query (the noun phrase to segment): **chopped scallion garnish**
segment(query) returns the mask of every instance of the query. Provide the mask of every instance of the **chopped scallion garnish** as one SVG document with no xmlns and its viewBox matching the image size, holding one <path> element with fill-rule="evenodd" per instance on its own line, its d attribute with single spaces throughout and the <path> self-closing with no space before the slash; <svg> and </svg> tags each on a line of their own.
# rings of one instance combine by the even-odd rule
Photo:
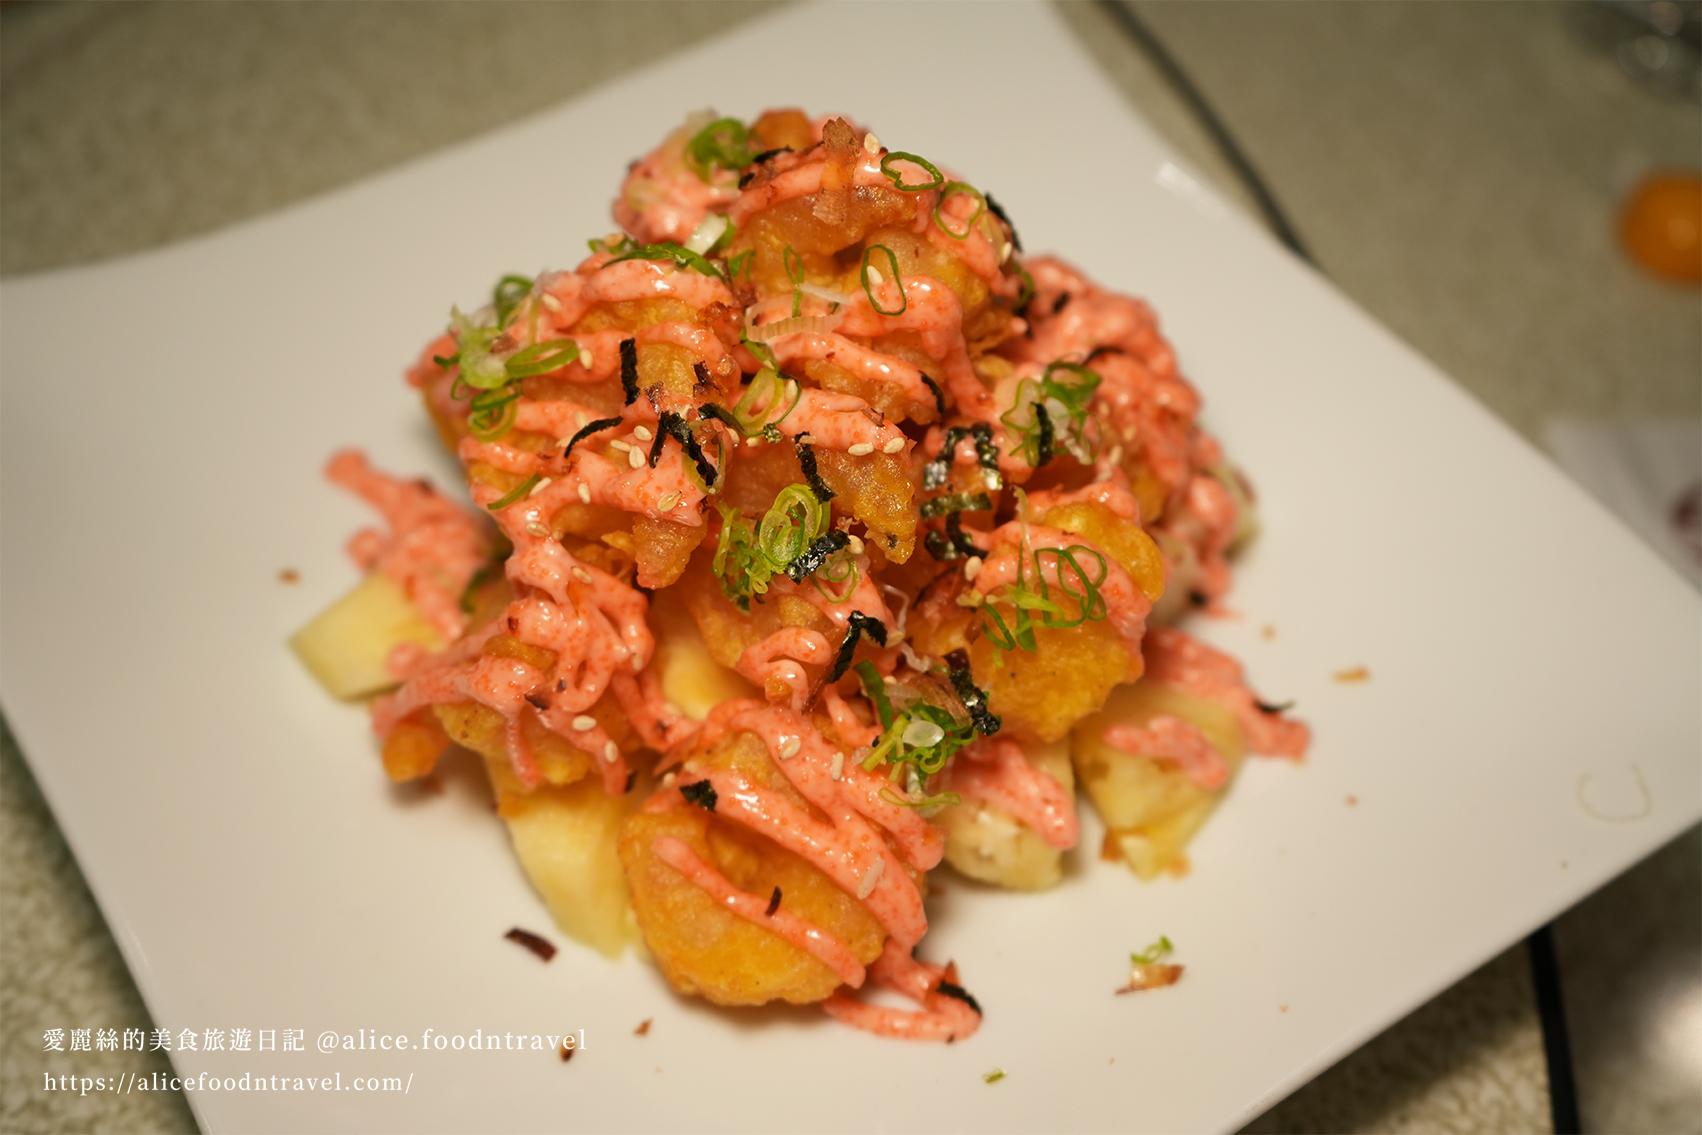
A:
<svg viewBox="0 0 1702 1135">
<path fill-rule="evenodd" d="M 900 275 L 896 256 L 890 248 L 884 245 L 873 245 L 864 250 L 860 273 L 860 281 L 871 306 L 876 313 L 887 316 L 901 315 L 907 310 L 908 302 Z M 887 310 L 881 307 L 870 281 L 870 258 L 877 249 L 885 253 L 890 267 L 891 279 L 898 289 L 901 300 L 900 306 L 894 310 Z"/>
<path fill-rule="evenodd" d="M 683 154 L 686 163 L 705 183 L 711 182 L 716 169 L 735 171 L 741 170 L 752 161 L 756 153 L 749 131 L 740 120 L 728 117 L 710 122 L 687 142 Z"/>
<path fill-rule="evenodd" d="M 917 192 L 941 188 L 945 183 L 945 178 L 939 169 L 930 162 L 920 156 L 905 152 L 891 151 L 882 157 L 879 170 L 892 181 L 897 189 L 904 192 Z M 891 168 L 891 163 L 897 160 L 903 160 L 921 167 L 931 175 L 931 180 L 923 183 L 908 184 L 904 182 L 902 172 Z"/>
<path fill-rule="evenodd" d="M 963 182 L 954 181 L 945 184 L 935 205 L 933 215 L 935 223 L 947 236 L 957 240 L 965 240 L 987 210 L 987 201 L 984 195 L 972 186 Z M 965 194 L 973 197 L 976 202 L 976 210 L 965 224 L 961 232 L 955 230 L 948 225 L 942 213 L 942 209 L 946 201 L 955 194 Z"/>
<path fill-rule="evenodd" d="M 535 473 L 502 497 L 486 506 L 489 511 L 498 511 L 511 505 L 525 497 L 541 480 L 541 475 Z"/>
</svg>

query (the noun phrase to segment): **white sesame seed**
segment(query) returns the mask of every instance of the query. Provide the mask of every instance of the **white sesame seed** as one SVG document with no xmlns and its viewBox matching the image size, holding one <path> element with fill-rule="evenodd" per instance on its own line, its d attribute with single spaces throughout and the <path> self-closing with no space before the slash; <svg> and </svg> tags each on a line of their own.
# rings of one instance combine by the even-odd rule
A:
<svg viewBox="0 0 1702 1135">
<path fill-rule="evenodd" d="M 676 775 L 672 770 L 663 775 L 661 784 L 665 788 L 672 788 L 676 780 Z"/>
<path fill-rule="evenodd" d="M 637 469 L 643 467 L 646 461 L 646 457 L 644 452 L 639 448 L 635 447 L 628 450 L 628 460 L 630 468 Z"/>
<path fill-rule="evenodd" d="M 853 555 L 862 555 L 865 549 L 864 544 L 860 537 L 853 534 L 848 536 L 848 546 Z"/>
<path fill-rule="evenodd" d="M 836 752 L 833 759 L 830 770 L 830 778 L 836 781 L 840 780 L 842 775 L 844 763 L 844 752 Z"/>
<path fill-rule="evenodd" d="M 589 584 L 593 582 L 593 578 L 589 572 L 583 567 L 575 564 L 570 570 L 570 574 L 578 581 L 585 584 Z"/>
<path fill-rule="evenodd" d="M 905 440 L 901 435 L 888 441 L 882 448 L 883 453 L 888 454 L 896 454 L 903 448 Z"/>
<path fill-rule="evenodd" d="M 1114 445 L 1109 455 L 1109 462 L 1114 465 L 1121 462 L 1123 455 L 1123 449 L 1121 445 Z"/>
<path fill-rule="evenodd" d="M 797 399 L 799 392 L 798 383 L 794 380 L 788 379 L 785 385 L 784 392 L 784 396 L 789 402 Z"/>
<path fill-rule="evenodd" d="M 879 271 L 871 265 L 866 268 L 868 279 L 873 286 L 878 287 L 884 283 L 884 279 Z"/>
<path fill-rule="evenodd" d="M 895 675 L 890 674 L 883 676 L 883 684 L 890 686 L 894 686 L 898 684 L 898 681 Z"/>
<path fill-rule="evenodd" d="M 1010 258 L 1014 250 L 1014 245 L 1007 243 L 1004 248 L 1000 258 L 1000 266 L 1002 267 Z"/>
<path fill-rule="evenodd" d="M 553 312 L 559 312 L 561 309 L 560 301 L 547 292 L 540 295 L 539 299 L 541 304 L 547 309 Z"/>
<path fill-rule="evenodd" d="M 864 456 L 873 452 L 874 448 L 873 443 L 858 443 L 850 446 L 847 452 L 853 456 Z"/>
<path fill-rule="evenodd" d="M 528 498 L 537 496 L 547 488 L 552 482 L 552 478 L 544 477 L 539 480 L 528 493 Z"/>
<path fill-rule="evenodd" d="M 633 447 L 628 442 L 618 439 L 612 439 L 608 444 L 610 449 L 619 452 L 627 452 L 631 451 Z"/>
<path fill-rule="evenodd" d="M 792 758 L 801 750 L 802 742 L 800 737 L 793 736 L 785 739 L 779 749 L 777 755 L 780 760 L 786 760 Z"/>
<path fill-rule="evenodd" d="M 983 566 L 983 560 L 979 557 L 970 557 L 967 561 L 964 567 L 964 576 L 966 580 L 973 581 L 980 572 Z"/>
<path fill-rule="evenodd" d="M 874 133 L 870 132 L 865 135 L 863 142 L 864 149 L 872 153 L 879 153 L 882 148 L 881 142 Z"/>
<path fill-rule="evenodd" d="M 884 871 L 885 859 L 880 857 L 863 877 L 859 884 L 857 897 L 860 901 L 867 899 L 877 885 Z"/>
<path fill-rule="evenodd" d="M 587 424 L 589 420 L 587 412 L 579 409 L 574 416 L 577 429 L 583 429 Z"/>
<path fill-rule="evenodd" d="M 644 660 L 641 654 L 635 653 L 630 656 L 631 665 L 634 671 L 642 671 L 644 667 Z"/>
<path fill-rule="evenodd" d="M 753 448 L 760 447 L 763 443 L 763 439 L 761 435 L 757 435 L 744 440 L 744 444 Z"/>
<path fill-rule="evenodd" d="M 551 534 L 550 529 L 537 521 L 527 522 L 526 531 L 531 535 L 542 538 L 548 538 Z"/>
<path fill-rule="evenodd" d="M 651 441 L 654 435 L 650 429 L 643 425 L 639 425 L 634 428 L 634 435 L 642 441 Z"/>
<path fill-rule="evenodd" d="M 620 753 L 618 746 L 611 740 L 605 743 L 603 751 L 603 760 L 608 763 L 613 763 L 619 759 Z"/>
<path fill-rule="evenodd" d="M 676 491 L 664 495 L 657 503 L 658 510 L 664 512 L 671 511 L 678 503 L 681 498 L 681 493 Z"/>
<path fill-rule="evenodd" d="M 591 493 L 587 483 L 581 482 L 577 487 L 577 494 L 582 502 L 588 505 L 591 501 Z"/>
<path fill-rule="evenodd" d="M 588 371 L 594 368 L 594 361 L 592 353 L 588 350 L 582 349 L 580 353 L 580 363 Z"/>
<path fill-rule="evenodd" d="M 572 722 L 572 728 L 578 732 L 586 732 L 596 728 L 597 722 L 594 718 L 588 715 L 579 715 L 574 718 Z"/>
<path fill-rule="evenodd" d="M 555 448 L 559 448 L 564 450 L 572 443 L 573 439 L 572 435 L 568 435 L 557 439 L 555 443 Z"/>
</svg>

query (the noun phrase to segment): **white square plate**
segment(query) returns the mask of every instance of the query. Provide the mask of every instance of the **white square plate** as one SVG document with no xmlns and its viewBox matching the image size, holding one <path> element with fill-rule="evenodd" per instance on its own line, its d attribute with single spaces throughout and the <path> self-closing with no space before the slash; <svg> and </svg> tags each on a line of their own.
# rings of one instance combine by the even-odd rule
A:
<svg viewBox="0 0 1702 1135">
<path fill-rule="evenodd" d="M 1041 6 L 909 5 L 891 8 L 815 7 L 786 11 L 539 117 L 277 215 L 142 257 L 0 285 L 3 502 L 0 687 L 6 712 L 161 1027 L 302 1031 L 308 1051 L 174 1052 L 180 1073 L 234 1088 L 189 1095 L 208 1130 L 745 1129 L 1230 1129 L 1702 815 L 1702 608 L 1694 591 L 1451 382 L 1193 181 Z M 475 794 L 416 795 L 387 787 L 362 710 L 330 702 L 283 647 L 287 635 L 356 579 L 340 545 L 369 515 L 319 476 L 333 449 L 359 443 L 385 468 L 455 480 L 399 373 L 458 303 L 476 305 L 500 272 L 571 266 L 602 232 L 625 163 L 704 105 L 742 116 L 788 103 L 850 114 L 895 147 L 928 155 L 998 194 L 1031 250 L 1055 250 L 1112 287 L 1149 297 L 1208 406 L 1207 421 L 1261 489 L 1266 534 L 1243 563 L 1231 602 L 1244 615 L 1201 632 L 1237 653 L 1266 697 L 1296 698 L 1317 739 L 1308 763 L 1254 762 L 1192 850 L 1192 877 L 1148 885 L 1094 857 L 1100 831 L 1090 818 L 1066 884 L 1043 896 L 997 894 L 954 881 L 932 906 L 924 957 L 954 960 L 988 1014 L 977 1037 L 949 1048 L 876 1040 L 799 1009 L 727 1014 L 675 996 L 643 961 L 612 963 L 570 944 L 549 966 L 500 939 L 509 926 L 552 929 Z M 571 1064 L 541 1050 L 314 1050 L 319 1035 L 421 1037 L 439 1034 L 586 1035 Z M 1188 974 L 1167 991 L 1116 998 L 1129 954 L 1164 933 Z M 354 1091 L 357 1078 L 406 1077 L 406 1093 Z M 1332 673 L 1367 665 L 1371 681 L 1345 686 Z M 254 1089 L 269 1077 L 303 1078 L 301 1090 Z"/>
</svg>

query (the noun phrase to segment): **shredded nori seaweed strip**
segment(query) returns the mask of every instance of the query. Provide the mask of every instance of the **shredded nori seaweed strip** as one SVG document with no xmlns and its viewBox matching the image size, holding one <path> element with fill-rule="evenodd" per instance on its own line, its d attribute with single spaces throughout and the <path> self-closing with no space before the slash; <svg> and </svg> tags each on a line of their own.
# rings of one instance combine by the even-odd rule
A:
<svg viewBox="0 0 1702 1135">
<path fill-rule="evenodd" d="M 576 445 L 586 438 L 598 432 L 620 425 L 624 419 L 617 417 L 610 417 L 589 422 L 572 436 L 562 455 L 563 460 L 568 459 Z"/>
<path fill-rule="evenodd" d="M 849 544 L 850 538 L 845 532 L 834 530 L 818 538 L 786 566 L 785 573 L 795 583 L 800 583 L 824 564 L 829 557 Z"/>
<path fill-rule="evenodd" d="M 1003 719 L 987 710 L 987 695 L 974 684 L 967 653 L 960 648 L 945 656 L 951 682 L 978 730 L 985 735 L 998 733 Z"/>
<path fill-rule="evenodd" d="M 758 154 L 752 159 L 750 164 L 757 165 L 762 164 L 781 153 L 793 152 L 792 147 L 780 147 L 764 151 Z"/>
<path fill-rule="evenodd" d="M 1053 303 L 1052 308 L 1052 314 L 1058 314 L 1066 307 L 1073 297 L 1071 293 L 1067 292 L 1062 292 Z"/>
<path fill-rule="evenodd" d="M 782 900 L 782 890 L 777 884 L 773 890 L 770 900 L 765 912 L 767 916 L 772 917 L 778 909 Z"/>
<path fill-rule="evenodd" d="M 628 773 L 623 790 L 623 794 L 631 792 L 635 783 L 637 774 L 636 770 L 632 770 Z"/>
<path fill-rule="evenodd" d="M 672 411 L 662 411 L 659 417 L 658 427 L 648 459 L 650 467 L 655 466 L 662 452 L 665 439 L 670 436 L 680 443 L 687 455 L 693 460 L 697 473 L 706 485 L 713 485 L 718 472 L 713 463 L 708 460 L 698 442 L 682 416 Z"/>
<path fill-rule="evenodd" d="M 852 658 L 861 635 L 865 633 L 876 643 L 884 647 L 887 640 L 886 626 L 881 621 L 854 610 L 848 618 L 848 631 L 840 646 L 834 665 L 824 680 L 824 684 L 835 682 L 850 668 Z"/>
<path fill-rule="evenodd" d="M 941 488 L 950 477 L 950 470 L 955 460 L 955 453 L 958 443 L 971 432 L 962 427 L 953 427 L 947 428 L 939 454 L 924 466 L 921 486 L 926 490 Z"/>
<path fill-rule="evenodd" d="M 718 795 L 711 782 L 706 780 L 680 786 L 680 792 L 687 801 L 695 804 L 711 812 L 715 812 L 718 799 Z"/>
<path fill-rule="evenodd" d="M 1296 703 L 1292 699 L 1284 703 L 1274 704 L 1255 699 L 1254 704 L 1261 712 L 1272 715 L 1284 713 L 1292 709 Z"/>
<path fill-rule="evenodd" d="M 1191 605 L 1195 607 L 1202 608 L 1206 607 L 1210 602 L 1209 597 L 1203 592 L 1198 590 L 1194 590 L 1189 592 L 1188 598 Z"/>
<path fill-rule="evenodd" d="M 802 471 L 810 487 L 820 501 L 824 504 L 836 495 L 820 477 L 809 434 L 805 432 L 794 436 L 794 445 Z"/>
<path fill-rule="evenodd" d="M 963 531 L 960 513 L 954 512 L 947 516 L 944 535 L 930 530 L 924 537 L 924 546 L 937 560 L 950 561 L 961 557 L 980 557 L 984 552 Z"/>
<path fill-rule="evenodd" d="M 1091 350 L 1085 358 L 1082 365 L 1090 367 L 1094 361 L 1103 355 L 1110 354 L 1125 354 L 1121 348 L 1109 345 L 1101 345 Z"/>
<path fill-rule="evenodd" d="M 987 492 L 980 493 L 967 493 L 947 494 L 924 501 L 919 507 L 918 514 L 921 520 L 966 511 L 988 511 L 994 507 Z"/>
<path fill-rule="evenodd" d="M 1006 212 L 999 204 L 991 193 L 984 193 L 988 208 L 1002 221 L 1006 224 L 1010 230 L 1012 242 L 1018 252 L 1024 252 L 1022 243 L 1014 226 L 1011 222 Z"/>
<path fill-rule="evenodd" d="M 1039 468 L 1049 463 L 1054 455 L 1055 430 L 1050 416 L 1043 402 L 1034 402 L 1034 409 L 1038 430 L 1035 468 Z"/>
<path fill-rule="evenodd" d="M 545 696 L 535 693 L 528 693 L 523 696 L 526 701 L 539 711 L 548 711 L 550 703 Z"/>
<path fill-rule="evenodd" d="M 630 405 L 636 401 L 639 393 L 637 367 L 636 340 L 630 338 L 621 341 L 619 348 L 621 360 L 621 378 L 625 399 L 625 404 Z"/>
<path fill-rule="evenodd" d="M 925 373 L 921 373 L 921 378 L 931 391 L 935 400 L 939 416 L 942 421 L 946 417 L 947 411 L 943 392 L 937 383 Z"/>
<path fill-rule="evenodd" d="M 975 998 L 959 985 L 942 980 L 936 988 L 937 992 L 961 1001 L 967 1005 L 980 1016 L 985 1015 Z"/>
<path fill-rule="evenodd" d="M 546 962 L 550 962 L 559 950 L 550 941 L 537 934 L 515 927 L 506 933 L 504 937 L 525 947 Z"/>
</svg>

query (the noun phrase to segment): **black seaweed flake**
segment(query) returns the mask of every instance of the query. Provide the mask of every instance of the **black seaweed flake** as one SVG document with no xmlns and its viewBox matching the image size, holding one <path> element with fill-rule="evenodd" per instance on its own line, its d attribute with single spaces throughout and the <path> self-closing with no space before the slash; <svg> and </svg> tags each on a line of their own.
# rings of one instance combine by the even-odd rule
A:
<svg viewBox="0 0 1702 1135">
<path fill-rule="evenodd" d="M 795 583 L 799 583 L 822 566 L 829 557 L 849 544 L 851 538 L 844 532 L 835 530 L 818 538 L 803 552 L 789 563 L 785 569 L 785 574 Z"/>
<path fill-rule="evenodd" d="M 535 693 L 528 693 L 524 695 L 524 700 L 540 711 L 548 711 L 550 703 L 545 696 Z"/>
<path fill-rule="evenodd" d="M 621 361 L 621 379 L 626 404 L 631 405 L 637 400 L 639 392 L 637 366 L 636 341 L 630 338 L 622 341 L 619 346 Z"/>
<path fill-rule="evenodd" d="M 1010 229 L 1012 242 L 1018 252 L 1024 251 L 1022 243 L 1014 226 L 1011 222 L 1006 212 L 999 204 L 991 193 L 984 193 L 988 208 Z"/>
<path fill-rule="evenodd" d="M 816 459 L 808 432 L 798 434 L 794 439 L 794 445 L 802 471 L 810 487 L 820 501 L 824 504 L 836 495 L 820 477 Z"/>
<path fill-rule="evenodd" d="M 998 476 L 998 449 L 993 439 L 992 426 L 982 421 L 970 427 L 970 434 L 974 440 L 978 464 L 985 469 Z"/>
<path fill-rule="evenodd" d="M 1052 314 L 1059 314 L 1069 303 L 1073 297 L 1070 292 L 1062 292 L 1053 303 L 1052 308 Z"/>
<path fill-rule="evenodd" d="M 945 431 L 941 448 L 936 457 L 924 466 L 922 478 L 922 486 L 926 491 L 943 487 L 949 478 L 951 468 L 955 460 L 955 453 L 958 443 L 971 432 L 961 427 L 950 427 Z"/>
<path fill-rule="evenodd" d="M 945 399 L 943 392 L 935 380 L 925 373 L 921 373 L 921 379 L 932 392 L 938 412 L 939 417 L 942 421 L 947 414 Z"/>
<path fill-rule="evenodd" d="M 1036 452 L 1037 460 L 1034 468 L 1042 467 L 1051 461 L 1054 455 L 1055 431 L 1050 415 L 1043 402 L 1035 402 L 1034 408 L 1038 429 Z"/>
<path fill-rule="evenodd" d="M 1205 608 L 1210 602 L 1209 597 L 1203 592 L 1198 590 L 1194 590 L 1189 592 L 1188 598 L 1191 605 L 1198 608 Z"/>
<path fill-rule="evenodd" d="M 922 520 L 967 511 L 984 511 L 991 510 L 993 506 L 989 495 L 984 492 L 947 494 L 924 501 L 919 507 L 918 514 Z"/>
<path fill-rule="evenodd" d="M 879 620 L 854 610 L 848 618 L 848 630 L 841 644 L 833 666 L 823 682 L 830 683 L 837 681 L 849 669 L 860 636 L 866 633 L 871 640 L 882 646 L 886 646 L 887 632 L 885 625 Z"/>
<path fill-rule="evenodd" d="M 1293 708 L 1296 702 L 1292 699 L 1284 703 L 1274 704 L 1255 699 L 1254 703 L 1257 709 L 1266 714 L 1275 715 L 1287 712 Z"/>
<path fill-rule="evenodd" d="M 673 411 L 662 411 L 659 417 L 658 427 L 648 459 L 650 467 L 654 467 L 661 455 L 666 437 L 673 437 L 682 447 L 694 463 L 697 474 L 706 485 L 713 485 L 719 473 L 713 463 L 709 461 L 684 418 Z"/>
<path fill-rule="evenodd" d="M 778 909 L 782 900 L 782 889 L 777 885 L 774 888 L 769 902 L 765 912 L 767 916 L 772 917 Z"/>
<path fill-rule="evenodd" d="M 693 363 L 693 369 L 696 380 L 693 393 L 699 393 L 706 387 L 713 387 L 715 383 L 706 366 L 701 360 Z"/>
<path fill-rule="evenodd" d="M 960 649 L 948 654 L 945 659 L 949 668 L 949 675 L 955 691 L 969 713 L 978 731 L 986 735 L 997 734 L 1002 724 L 1002 719 L 988 710 L 986 694 L 974 684 L 967 653 Z"/>
<path fill-rule="evenodd" d="M 594 422 L 586 422 L 574 436 L 568 437 L 567 448 L 562 450 L 562 458 L 565 462 L 570 456 L 574 456 L 574 446 L 595 434 L 600 434 L 607 429 L 612 429 L 621 424 L 621 420 L 616 417 L 600 417 Z"/>
<path fill-rule="evenodd" d="M 1082 362 L 1084 366 L 1091 366 L 1099 357 L 1109 354 L 1124 354 L 1123 349 L 1108 345 L 1101 345 L 1091 350 Z"/>
<path fill-rule="evenodd" d="M 717 809 L 718 794 L 709 780 L 704 780 L 680 786 L 680 792 L 687 801 L 698 805 L 708 811 L 713 812 Z"/>
<path fill-rule="evenodd" d="M 939 993 L 959 1000 L 967 1005 L 980 1016 L 984 1016 L 983 1011 L 974 997 L 961 987 L 953 983 L 942 980 L 935 989 Z"/>
<path fill-rule="evenodd" d="M 623 794 L 630 793 L 634 786 L 637 774 L 636 770 L 632 770 L 628 772 L 623 790 Z"/>
</svg>

